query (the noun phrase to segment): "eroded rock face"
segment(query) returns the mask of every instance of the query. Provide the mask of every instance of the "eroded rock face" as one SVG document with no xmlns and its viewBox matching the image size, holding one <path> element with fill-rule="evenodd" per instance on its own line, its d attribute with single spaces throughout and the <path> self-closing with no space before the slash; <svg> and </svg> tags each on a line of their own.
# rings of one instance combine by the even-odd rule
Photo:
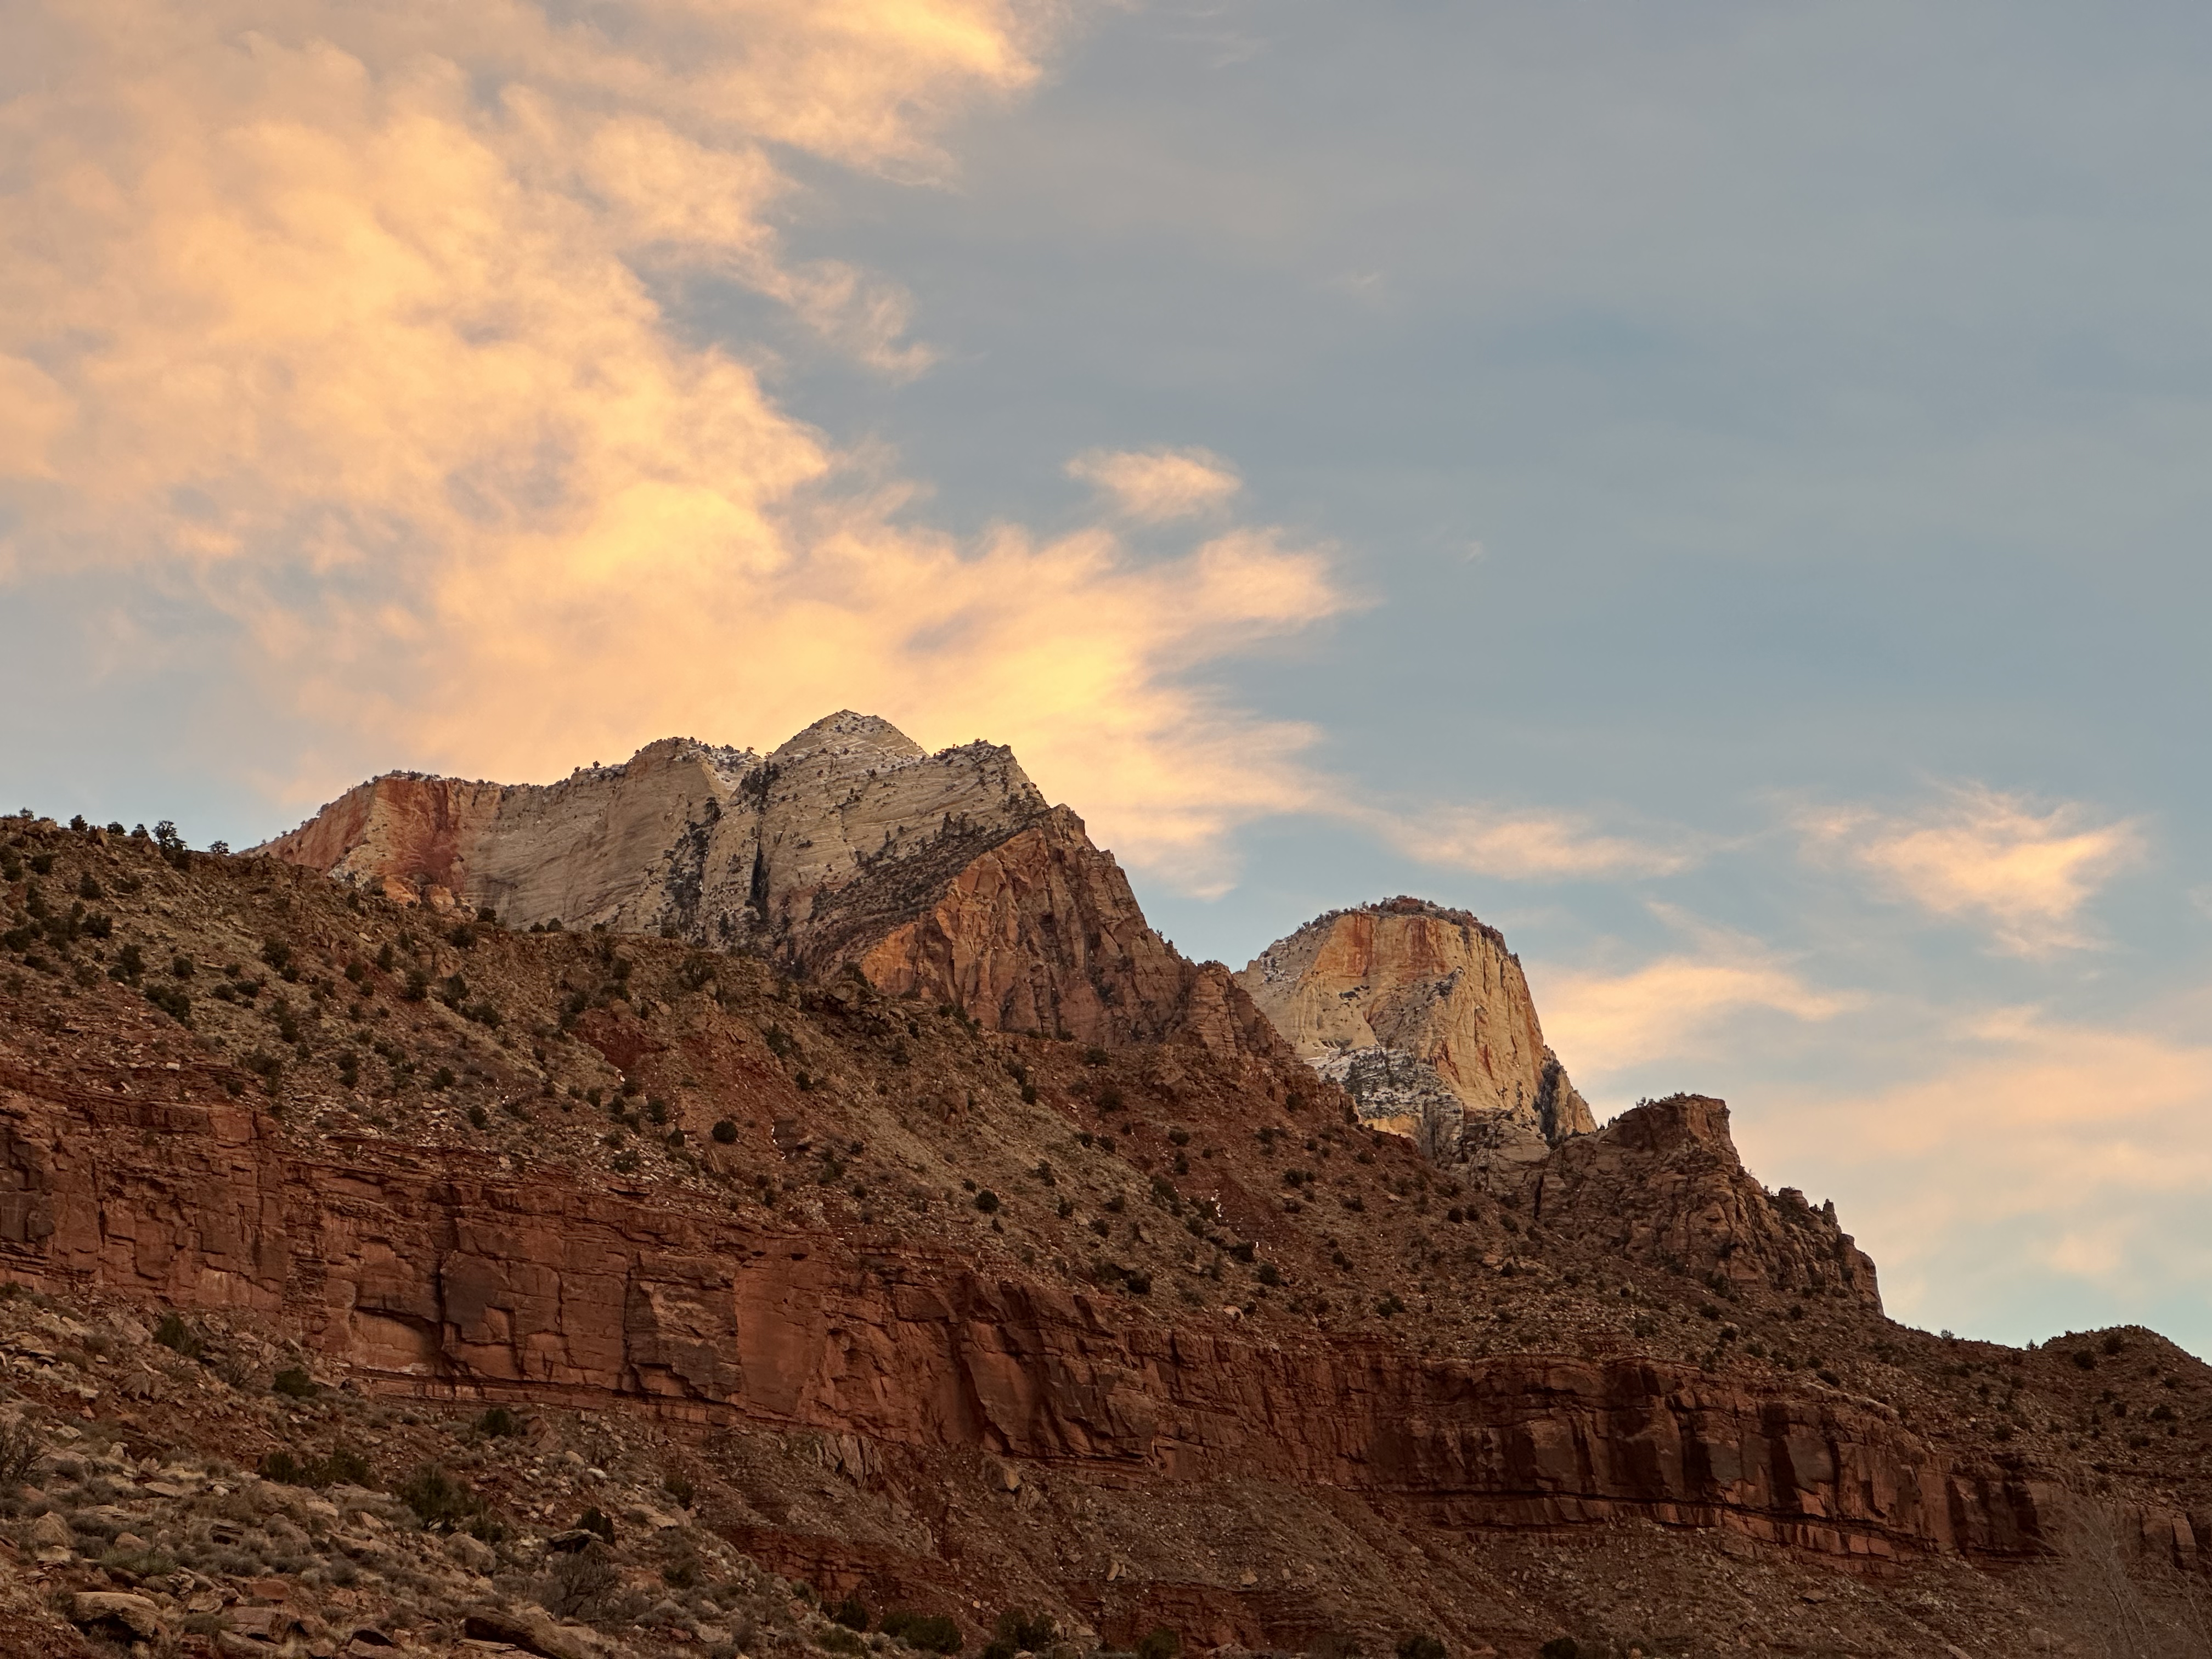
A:
<svg viewBox="0 0 2212 1659">
<path fill-rule="evenodd" d="M 1832 1206 L 1815 1210 L 1793 1188 L 1771 1195 L 1744 1169 L 1731 1139 L 1726 1103 L 1706 1097 L 1679 1096 L 1638 1107 L 1592 1133 L 1566 1140 L 1525 1173 L 1534 1218 L 1547 1226 L 1606 1242 L 1626 1260 L 1682 1267 L 1723 1288 L 1732 1284 L 1845 1297 L 1876 1312 L 1881 1305 L 1875 1264 L 1838 1225 Z"/>
<path fill-rule="evenodd" d="M 1834 1556 L 1883 1560 L 1927 1550 L 2029 1554 L 2043 1543 L 2052 1493 L 1993 1465 L 1960 1463 L 1872 1401 L 1749 1382 L 1648 1358 L 1442 1357 L 1357 1336 L 1247 1339 L 1212 1325 L 1182 1329 L 1065 1285 L 981 1275 L 947 1252 L 671 1206 L 646 1192 L 588 1188 L 562 1170 L 514 1179 L 483 1154 L 359 1143 L 344 1165 L 300 1158 L 259 1115 L 236 1107 L 149 1107 L 93 1097 L 66 1103 L 10 1089 L 0 1106 L 55 1225 L 43 1236 L 0 1245 L 11 1276 L 119 1289 L 171 1305 L 230 1305 L 279 1317 L 307 1342 L 395 1390 L 647 1409 L 698 1425 L 750 1423 L 835 1437 L 861 1463 L 948 1449 L 1174 1482 L 1248 1481 L 1334 1491 L 1453 1528 L 1565 1526 L 1642 1516 L 1676 1527 L 1718 1528 Z M 1607 1179 L 1644 1184 L 1677 1174 L 1682 1216 L 1738 1199 L 1719 1103 L 1691 1100 L 1630 1114 L 1612 1130 L 1557 1151 L 1543 1178 L 1572 1202 L 1602 1202 Z M 1698 1260 L 1745 1255 L 1718 1246 L 1760 1232 L 1746 1211 L 1729 1224 L 1659 1224 L 1648 1242 Z"/>
<path fill-rule="evenodd" d="M 1414 1137 L 1440 1161 L 1476 1152 L 1534 1161 L 1547 1145 L 1595 1128 L 1592 1115 L 1545 1042 L 1525 976 L 1499 933 L 1468 914 L 1407 897 L 1323 915 L 1263 951 L 1236 978 L 1303 1059 L 1351 1093 L 1368 1122 Z"/>
<path fill-rule="evenodd" d="M 845 711 L 817 722 L 766 757 L 680 738 L 653 743 L 621 767 L 586 769 L 552 786 L 505 786 L 393 773 L 361 786 L 262 851 L 398 896 L 492 909 L 514 928 L 549 923 L 672 934 L 704 945 L 764 947 L 802 971 L 822 975 L 853 963 L 882 989 L 957 1005 L 987 1028 L 1061 1033 L 1091 1043 L 1155 1040 L 1188 1030 L 1229 1052 L 1273 1053 L 1279 1039 L 1223 969 L 1190 963 L 1149 927 L 1117 863 L 1091 843 L 1079 817 L 1046 801 L 1007 749 L 980 742 L 930 755 L 884 720 Z"/>
</svg>

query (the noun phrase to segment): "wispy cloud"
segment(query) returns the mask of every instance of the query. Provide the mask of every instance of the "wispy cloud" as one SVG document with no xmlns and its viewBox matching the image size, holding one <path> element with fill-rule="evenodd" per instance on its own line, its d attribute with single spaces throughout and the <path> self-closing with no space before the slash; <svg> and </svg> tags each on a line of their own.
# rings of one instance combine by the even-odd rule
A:
<svg viewBox="0 0 2212 1659">
<path fill-rule="evenodd" d="M 2134 821 L 2105 821 L 2081 803 L 2044 804 L 1977 785 L 1949 789 L 1942 801 L 1919 813 L 1888 814 L 1858 807 L 1808 809 L 1797 817 L 1809 857 L 1839 861 L 1869 875 L 1881 890 L 1946 919 L 1974 921 L 1990 928 L 1999 949 L 2022 956 L 2044 956 L 2089 942 L 2078 923 L 2081 911 L 2110 878 L 2142 856 L 2145 838 Z"/>
<path fill-rule="evenodd" d="M 1914 1076 L 1868 1090 L 1838 1091 L 1802 1085 L 1778 1088 L 1750 1135 L 1757 1158 L 1776 1168 L 1817 1169 L 1850 1198 L 1850 1222 L 1874 1250 L 1899 1310 L 1966 1326 L 1973 1304 L 2030 1296 L 2039 1275 L 2077 1280 L 2109 1310 L 2212 1282 L 2212 1255 L 2197 1224 L 2212 1187 L 2212 1045 L 2169 1031 L 2056 1018 L 2042 1009 L 2010 1007 L 1952 1019 L 1921 1046 L 1938 1058 Z"/>
<path fill-rule="evenodd" d="M 1705 1052 L 1723 1030 L 1732 1031 L 1746 1014 L 1778 1013 L 1803 1022 L 1824 1022 L 1859 1005 L 1862 999 L 1852 994 L 1821 989 L 1806 981 L 1790 959 L 1740 933 L 1712 927 L 1670 907 L 1655 906 L 1653 910 L 1685 936 L 1686 949 L 1671 952 L 1624 972 L 1597 969 L 1531 972 L 1547 1038 L 1584 1086 Z"/>
<path fill-rule="evenodd" d="M 1242 488 L 1237 472 L 1223 459 L 1200 448 L 1142 451 L 1091 451 L 1073 459 L 1066 469 L 1070 476 L 1091 483 L 1122 514 L 1142 522 L 1161 522 L 1224 507 Z"/>
<path fill-rule="evenodd" d="M 1506 878 L 1537 881 L 1599 879 L 1667 875 L 1684 870 L 1695 862 L 1696 854 L 1680 836 L 1668 842 L 1638 839 L 1605 830 L 1581 814 L 1562 812 L 1502 811 L 1468 806 L 1440 806 L 1403 812 L 1346 805 L 1339 813 L 1364 823 L 1407 855 L 1425 863 Z"/>
<path fill-rule="evenodd" d="M 38 83 L 0 112 L 0 575 L 21 586 L 105 565 L 224 618 L 262 702 L 303 721 L 313 751 L 255 754 L 273 787 L 313 804 L 367 765 L 412 764 L 495 777 L 539 778 L 671 732 L 769 743 L 839 705 L 874 708 L 932 744 L 986 736 L 1013 743 L 1048 793 L 1080 797 L 1097 829 L 1135 861 L 1200 889 L 1220 883 L 1231 828 L 1310 799 L 1302 725 L 1247 718 L 1204 684 L 1220 654 L 1341 608 L 1322 557 L 1257 530 L 1219 534 L 1175 558 L 1133 560 L 1103 526 L 1045 541 L 1013 529 L 969 545 L 914 522 L 915 489 L 871 471 L 783 407 L 737 350 L 696 343 L 664 312 L 659 272 L 708 271 L 781 304 L 831 346 L 896 376 L 927 367 L 899 288 L 854 266 L 789 258 L 779 233 L 790 150 L 909 179 L 950 171 L 934 137 L 949 118 L 1032 86 L 1059 7 L 1047 0 L 755 0 L 721 9 L 641 0 L 614 29 L 553 3 L 233 0 L 53 4 Z M 1227 501 L 1236 473 L 1200 451 L 1100 458 L 1096 474 L 1123 515 L 1157 520 Z"/>
</svg>

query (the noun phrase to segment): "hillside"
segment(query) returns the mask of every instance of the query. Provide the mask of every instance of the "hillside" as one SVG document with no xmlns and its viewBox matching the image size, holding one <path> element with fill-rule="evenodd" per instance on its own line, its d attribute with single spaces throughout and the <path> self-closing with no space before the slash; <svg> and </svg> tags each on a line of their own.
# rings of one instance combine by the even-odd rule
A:
<svg viewBox="0 0 2212 1659">
<path fill-rule="evenodd" d="M 1764 1189 L 1737 1162 L 1720 1102 L 1678 1097 L 1526 1156 L 1436 1164 L 1223 1000 L 1226 977 L 1162 955 L 1150 1024 L 1012 1026 L 852 953 L 501 923 L 274 858 L 198 854 L 153 839 L 20 818 L 0 828 L 9 926 L 0 969 L 0 1273 L 16 1470 L 0 1564 L 0 1635 L 24 1652 L 70 1652 L 64 1617 L 206 1652 L 537 1651 L 549 1656 L 888 1650 L 887 1609 L 950 1619 L 972 1652 L 1010 1609 L 1052 1622 L 1072 1656 L 1171 1630 L 1186 1647 L 1383 1655 L 1419 1637 L 1458 1653 L 1664 1654 L 2200 1651 L 2198 1538 L 2212 1516 L 2212 1372 L 2150 1332 L 2117 1329 L 2017 1351 L 1911 1331 L 1881 1316 L 1875 1269 L 1825 1206 Z M 1024 911 L 1036 933 L 1091 899 L 1042 889 Z M 975 859 L 922 896 L 936 915 Z"/>
</svg>

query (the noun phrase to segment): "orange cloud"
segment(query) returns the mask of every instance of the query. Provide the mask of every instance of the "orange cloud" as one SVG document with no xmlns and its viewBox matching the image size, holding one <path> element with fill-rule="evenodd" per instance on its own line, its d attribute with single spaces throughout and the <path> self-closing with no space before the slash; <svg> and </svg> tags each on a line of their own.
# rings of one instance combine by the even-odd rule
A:
<svg viewBox="0 0 2212 1659">
<path fill-rule="evenodd" d="M 1068 463 L 1068 475 L 1092 483 L 1124 515 L 1145 522 L 1160 522 L 1220 507 L 1241 489 L 1241 480 L 1232 467 L 1210 452 L 1195 448 L 1129 452 L 1089 451 Z"/>
<path fill-rule="evenodd" d="M 1920 1046 L 1944 1057 L 1920 1076 L 1866 1092 L 1778 1088 L 1746 1129 L 1753 1156 L 1766 1168 L 1823 1170 L 1823 1178 L 1852 1191 L 1850 1224 L 1877 1255 L 1892 1301 L 1903 1311 L 1923 1304 L 1943 1282 L 1953 1307 L 2028 1268 L 2086 1279 L 2118 1296 L 2142 1296 L 2212 1276 L 2212 1254 L 2197 1242 L 2196 1223 L 2212 1189 L 2212 1045 L 2159 1030 L 2051 1019 L 2036 1009 L 2010 1009 L 1961 1020 Z"/>
<path fill-rule="evenodd" d="M 2076 925 L 2080 910 L 2111 877 L 2142 856 L 2144 839 L 2133 822 L 2091 823 L 2087 808 L 2071 803 L 2040 810 L 2025 798 L 1975 786 L 1954 789 L 1942 805 L 1921 816 L 1887 816 L 1856 808 L 1808 812 L 1798 820 L 1814 856 L 1841 860 L 1873 877 L 1885 889 L 1944 918 L 1978 921 L 1990 927 L 2000 949 L 2022 956 L 2042 956 L 2088 942 Z"/>
<path fill-rule="evenodd" d="M 1662 846 L 1598 830 L 1581 815 L 1548 812 L 1506 812 L 1466 807 L 1445 807 L 1411 813 L 1357 813 L 1402 852 L 1425 863 L 1456 867 L 1506 878 L 1542 881 L 1611 878 L 1672 874 L 1689 867 L 1695 859 L 1680 846 Z"/>
<path fill-rule="evenodd" d="M 987 736 L 1014 744 L 1048 793 L 1079 796 L 1099 832 L 1134 860 L 1200 890 L 1222 884 L 1227 830 L 1311 798 L 1300 726 L 1252 720 L 1206 691 L 1204 672 L 1224 653 L 1342 608 L 1322 558 L 1258 531 L 1234 531 L 1166 562 L 1133 562 L 1103 529 L 1042 544 L 1015 528 L 967 547 L 910 523 L 906 488 L 873 477 L 778 404 L 740 355 L 686 339 L 661 307 L 659 274 L 703 270 L 781 302 L 834 345 L 893 374 L 927 366 L 897 288 L 845 265 L 788 259 L 775 218 L 790 185 L 775 145 L 919 180 L 948 171 L 934 136 L 947 118 L 1032 84 L 1054 6 L 1025 0 L 644 0 L 606 27 L 520 0 L 346 7 L 327 0 L 137 3 L 51 5 L 41 87 L 0 107 L 0 569 L 19 584 L 103 565 L 190 590 L 243 626 L 263 696 L 327 732 L 330 751 L 276 763 L 264 784 L 309 804 L 345 783 L 362 757 L 503 778 L 543 778 L 668 732 L 769 744 L 836 706 L 875 708 L 933 744 Z M 1234 472 L 1194 453 L 1179 457 L 1185 499 L 1226 499 Z M 1173 490 L 1123 495 L 1157 518 Z"/>
<path fill-rule="evenodd" d="M 1825 1021 L 1856 1005 L 1853 996 L 1816 990 L 1782 963 L 1748 945 L 1710 945 L 1700 952 L 1671 954 L 1621 975 L 1588 972 L 1536 973 L 1539 1006 L 1548 1041 L 1586 1087 L 1620 1073 L 1705 1052 L 1721 1027 L 1750 1012 L 1773 1011 L 1802 1021 Z"/>
</svg>

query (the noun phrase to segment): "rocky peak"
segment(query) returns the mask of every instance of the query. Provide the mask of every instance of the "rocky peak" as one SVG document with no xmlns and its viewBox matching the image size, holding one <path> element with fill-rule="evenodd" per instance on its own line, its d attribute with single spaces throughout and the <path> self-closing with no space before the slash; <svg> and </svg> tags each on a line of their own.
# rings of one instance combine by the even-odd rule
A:
<svg viewBox="0 0 2212 1659">
<path fill-rule="evenodd" d="M 1535 1218 L 1547 1227 L 1597 1241 L 1621 1258 L 1696 1274 L 1723 1293 L 1750 1289 L 1839 1297 L 1880 1311 L 1875 1265 L 1838 1226 L 1832 1205 L 1814 1208 L 1793 1188 L 1771 1195 L 1744 1169 L 1732 1139 L 1727 1103 L 1714 1097 L 1680 1095 L 1639 1104 L 1595 1132 L 1567 1140 L 1524 1174 Z"/>
<path fill-rule="evenodd" d="M 1114 859 L 1091 844 L 1079 817 L 1048 804 L 1007 748 L 981 741 L 930 753 L 882 718 L 843 709 L 811 725 L 767 756 L 673 737 L 650 744 L 618 768 L 592 765 L 551 786 L 507 786 L 397 773 L 361 786 L 260 851 L 410 902 L 495 910 L 509 927 L 605 927 L 766 953 L 801 971 L 825 975 L 849 963 L 884 989 L 958 1006 L 986 1028 L 1062 1032 L 1093 1043 L 1154 1040 L 1182 1033 L 1243 1053 L 1275 1053 L 1279 1040 L 1224 969 L 1191 964 L 1150 928 Z"/>
<path fill-rule="evenodd" d="M 844 709 L 818 720 L 788 739 L 769 757 L 771 763 L 787 766 L 802 757 L 825 750 L 839 755 L 860 753 L 899 759 L 925 759 L 927 751 L 890 722 L 876 716 Z"/>
<path fill-rule="evenodd" d="M 1465 912 L 1404 896 L 1370 905 L 1326 914 L 1266 949 L 1237 978 L 1298 1054 L 1352 1095 L 1367 1122 L 1413 1137 L 1442 1162 L 1480 1153 L 1523 1160 L 1540 1159 L 1548 1144 L 1594 1128 L 1594 1119 L 1544 1040 L 1524 975 L 1500 933 Z"/>
</svg>

